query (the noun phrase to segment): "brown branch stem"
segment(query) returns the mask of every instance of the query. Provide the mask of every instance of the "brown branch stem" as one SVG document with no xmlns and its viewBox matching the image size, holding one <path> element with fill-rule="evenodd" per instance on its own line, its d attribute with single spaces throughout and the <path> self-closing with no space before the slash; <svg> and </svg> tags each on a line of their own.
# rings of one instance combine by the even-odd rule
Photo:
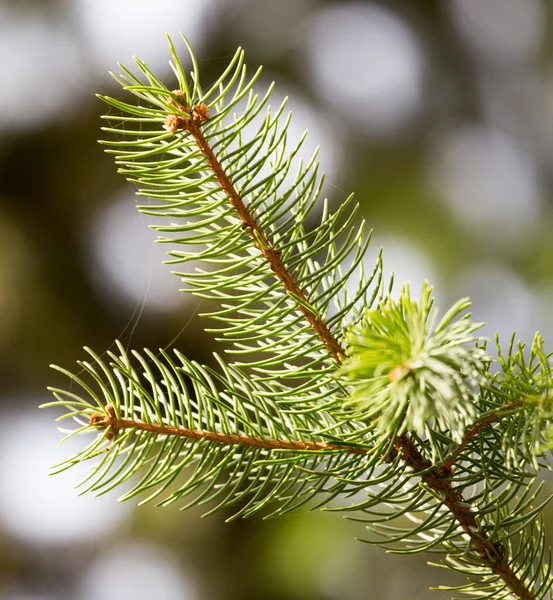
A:
<svg viewBox="0 0 553 600">
<path fill-rule="evenodd" d="M 117 418 L 113 405 L 106 405 L 106 413 L 93 413 L 90 417 L 89 423 L 99 429 L 106 429 L 106 438 L 111 439 L 120 431 L 127 429 L 150 432 L 160 435 L 177 436 L 195 440 L 202 440 L 229 445 L 234 445 L 259 448 L 271 450 L 293 450 L 318 452 L 327 451 L 339 451 L 350 454 L 362 455 L 367 453 L 367 449 L 351 446 L 330 444 L 323 442 L 314 442 L 255 437 L 186 428 L 159 423 L 154 423 L 123 418 Z"/>
</svg>

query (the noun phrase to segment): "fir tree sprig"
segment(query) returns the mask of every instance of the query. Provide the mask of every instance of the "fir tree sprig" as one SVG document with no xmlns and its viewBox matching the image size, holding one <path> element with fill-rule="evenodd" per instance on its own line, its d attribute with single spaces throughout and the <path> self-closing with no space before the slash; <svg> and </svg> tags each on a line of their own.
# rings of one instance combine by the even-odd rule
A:
<svg viewBox="0 0 553 600">
<path fill-rule="evenodd" d="M 105 492 L 126 482 L 132 486 L 122 498 L 138 495 L 163 505 L 187 498 L 184 507 L 207 505 L 207 513 L 233 508 L 233 518 L 259 513 L 280 514 L 308 503 L 344 512 L 369 526 L 371 540 L 396 553 L 431 552 L 442 554 L 442 566 L 465 574 L 470 583 L 456 589 L 473 598 L 548 598 L 553 581 L 541 515 L 548 502 L 536 481 L 552 439 L 551 365 L 538 336 L 527 355 L 523 346 L 500 353 L 497 373 L 466 311 L 468 300 L 457 302 L 436 325 L 430 286 L 425 286 L 420 301 L 412 300 L 407 286 L 395 301 L 384 282 L 380 257 L 372 273 L 364 273 L 363 260 L 370 237 L 355 221 L 358 208 L 351 197 L 332 214 L 328 201 L 319 199 L 322 183 L 316 159 L 300 160 L 301 143 L 287 147 L 288 123 L 284 102 L 273 112 L 268 103 L 272 86 L 262 98 L 253 91 L 259 71 L 249 80 L 240 48 L 221 77 L 203 92 L 197 60 L 189 47 L 193 70 L 189 77 L 169 40 L 178 89 L 168 88 L 138 59 L 141 78 L 123 66 L 117 81 L 140 100 L 138 105 L 107 97 L 101 98 L 121 113 L 108 116 L 117 125 L 103 130 L 118 137 L 105 142 L 124 175 L 148 201 L 137 208 L 144 214 L 163 218 L 158 241 L 179 246 L 168 255 L 187 291 L 217 303 L 208 316 L 220 325 L 213 329 L 232 360 L 216 357 L 217 368 L 205 367 L 176 352 L 108 352 L 106 361 L 90 350 L 91 361 L 79 362 L 83 377 L 61 369 L 81 388 L 79 392 L 53 389 L 56 401 L 79 426 L 67 435 L 94 434 L 89 445 L 55 470 L 95 458 L 81 491 Z M 291 184 L 287 184 L 294 165 L 298 168 Z M 338 496 L 341 506 L 332 508 L 331 501 Z M 245 140 L 245 126 L 254 131 Z"/>
</svg>

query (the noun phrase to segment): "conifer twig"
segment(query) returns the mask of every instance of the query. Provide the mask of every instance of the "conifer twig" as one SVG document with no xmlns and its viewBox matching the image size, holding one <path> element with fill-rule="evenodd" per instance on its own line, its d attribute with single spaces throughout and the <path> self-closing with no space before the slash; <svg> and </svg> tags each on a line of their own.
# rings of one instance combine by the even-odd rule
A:
<svg viewBox="0 0 553 600">
<path fill-rule="evenodd" d="M 482 429 L 495 420 L 497 413 L 493 413 L 473 426 L 451 457 L 441 465 L 433 467 L 431 462 L 423 456 L 410 437 L 404 434 L 397 438 L 395 446 L 403 459 L 432 491 L 439 497 L 469 537 L 484 564 L 503 579 L 509 588 L 522 600 L 532 600 L 533 595 L 516 575 L 495 544 L 491 542 L 478 524 L 476 517 L 461 494 L 452 487 L 453 474 L 451 468 L 468 443 Z M 279 254 L 246 206 L 202 132 L 201 123 L 209 117 L 203 104 L 190 111 L 186 106 L 181 107 L 191 117 L 180 117 L 170 116 L 171 121 L 166 123 L 166 128 L 175 130 L 182 129 L 190 133 L 232 206 L 257 247 L 290 295 L 299 299 L 297 306 L 337 363 L 341 365 L 346 356 L 345 350 L 320 317 L 306 307 L 310 305 L 307 297 L 283 262 Z M 258 438 L 187 429 L 160 424 L 141 422 L 101 415 L 92 415 L 91 423 L 109 427 L 111 436 L 121 429 L 132 428 L 168 435 L 176 435 L 194 439 L 204 439 L 214 442 L 263 448 L 319 451 L 324 450 L 341 450 L 356 454 L 366 453 L 363 449 L 342 447 L 319 442 L 290 441 Z"/>
<path fill-rule="evenodd" d="M 90 415 L 89 424 L 97 428 L 106 430 L 105 438 L 110 439 L 116 436 L 119 431 L 127 429 L 150 432 L 160 435 L 177 436 L 189 439 L 202 440 L 229 445 L 236 445 L 273 450 L 287 450 L 341 452 L 358 455 L 366 454 L 367 450 L 360 447 L 330 444 L 323 442 L 311 442 L 299 440 L 288 440 L 247 436 L 179 427 L 158 423 L 154 423 L 122 418 L 117 418 L 113 405 L 106 405 L 106 413 L 94 413 Z"/>
<path fill-rule="evenodd" d="M 479 525 L 475 515 L 470 509 L 462 494 L 453 488 L 452 484 L 453 478 L 452 474 L 449 478 L 444 477 L 437 468 L 432 468 L 432 464 L 428 459 L 424 458 L 421 452 L 407 435 L 401 435 L 396 442 L 396 447 L 404 461 L 412 468 L 414 472 L 420 474 L 423 482 L 440 498 L 471 540 L 471 542 L 478 552 L 483 563 L 493 571 L 496 575 L 500 576 L 512 592 L 522 600 L 534 600 L 535 596 L 516 575 L 508 562 L 504 557 L 500 547 L 492 542 Z"/>
<path fill-rule="evenodd" d="M 165 125 L 168 130 L 177 131 L 179 128 L 189 132 L 214 174 L 221 188 L 227 195 L 230 203 L 243 223 L 243 228 L 248 232 L 256 246 L 268 263 L 271 270 L 282 283 L 287 292 L 296 302 L 300 310 L 338 364 L 342 363 L 345 353 L 341 345 L 311 306 L 304 292 L 300 287 L 284 263 L 279 253 L 274 247 L 249 210 L 219 161 L 216 155 L 203 134 L 201 123 L 209 118 L 206 107 L 200 104 L 191 111 L 182 104 L 181 109 L 191 117 L 170 115 Z"/>
</svg>

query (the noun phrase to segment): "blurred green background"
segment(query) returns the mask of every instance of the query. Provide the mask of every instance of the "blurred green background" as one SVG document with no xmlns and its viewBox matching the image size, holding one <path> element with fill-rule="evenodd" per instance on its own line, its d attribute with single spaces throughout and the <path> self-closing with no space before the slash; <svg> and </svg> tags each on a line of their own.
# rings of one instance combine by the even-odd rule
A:
<svg viewBox="0 0 553 600">
<path fill-rule="evenodd" d="M 195 47 L 206 82 L 213 79 L 241 44 L 251 67 L 266 66 L 259 88 L 275 79 L 278 98 L 289 94 L 296 130 L 310 129 L 309 147 L 322 146 L 321 161 L 328 174 L 326 192 L 336 204 L 354 190 L 375 233 L 371 262 L 382 244 L 387 270 L 419 289 L 424 278 L 433 283 L 441 309 L 462 296 L 472 296 L 475 319 L 487 321 L 485 335 L 517 333 L 528 341 L 537 329 L 553 341 L 553 6 L 544 0 L 358 1 L 277 0 L 0 0 L 0 422 L 0 600 L 204 600 L 339 600 L 429 598 L 428 586 L 459 581 L 425 564 L 427 557 L 396 557 L 352 539 L 366 535 L 363 526 L 326 513 L 296 514 L 276 520 L 224 523 L 224 515 L 202 520 L 199 513 L 116 503 L 116 496 L 78 498 L 72 487 L 84 471 L 48 479 L 47 466 L 68 455 L 75 446 L 59 447 L 53 411 L 39 411 L 36 406 L 49 399 L 45 386 L 62 381 L 47 367 L 50 362 L 71 368 L 86 344 L 102 353 L 117 339 L 132 348 L 175 346 L 200 361 L 215 349 L 198 318 L 199 303 L 178 293 L 178 281 L 161 262 L 164 253 L 134 208 L 133 192 L 96 142 L 104 108 L 93 93 L 121 94 L 107 72 L 136 54 L 170 82 L 165 32 L 184 32 Z"/>
</svg>

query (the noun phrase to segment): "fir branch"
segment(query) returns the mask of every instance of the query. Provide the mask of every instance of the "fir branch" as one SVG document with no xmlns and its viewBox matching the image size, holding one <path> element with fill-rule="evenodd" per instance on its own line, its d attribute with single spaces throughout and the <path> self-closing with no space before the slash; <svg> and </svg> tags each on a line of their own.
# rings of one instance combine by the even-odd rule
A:
<svg viewBox="0 0 553 600">
<path fill-rule="evenodd" d="M 336 362 L 341 365 L 345 353 L 341 345 L 309 302 L 304 292 L 282 260 L 281 255 L 275 248 L 245 204 L 203 133 L 201 123 L 209 118 L 206 105 L 198 105 L 191 111 L 185 106 L 181 107 L 185 113 L 191 113 L 191 117 L 182 119 L 178 123 L 179 128 L 190 133 L 202 154 L 206 159 L 209 167 L 213 172 L 219 184 L 242 222 L 243 226 L 262 255 L 267 261 L 272 272 L 279 278 L 288 294 L 296 301 L 298 310 L 302 313 L 309 324 L 322 341 Z M 183 91 L 178 91 L 177 95 L 182 95 Z"/>
<path fill-rule="evenodd" d="M 299 297 L 304 302 L 298 302 L 298 307 L 340 366 L 347 355 L 341 345 L 322 320 L 305 308 L 304 304 L 310 304 L 308 299 L 282 261 L 279 253 L 274 248 L 245 205 L 203 134 L 200 124 L 208 118 L 203 105 L 190 111 L 187 107 L 183 107 L 184 112 L 193 115 L 178 122 L 180 127 L 191 134 L 219 183 L 257 247 L 270 265 L 271 269 L 282 282 L 286 290 L 293 296 Z M 525 600 L 531 598 L 529 592 L 515 575 L 509 565 L 498 556 L 497 547 L 482 533 L 476 533 L 479 529 L 475 516 L 469 509 L 461 494 L 453 490 L 451 483 L 436 473 L 451 472 L 449 462 L 434 468 L 406 434 L 402 434 L 395 440 L 395 446 L 402 458 L 417 474 L 421 474 L 425 484 L 440 497 L 471 540 L 486 565 L 503 578 L 511 590 Z M 103 427 L 110 427 L 113 433 L 125 428 L 132 428 L 172 435 L 178 435 L 195 439 L 206 439 L 210 441 L 271 449 L 334 450 L 344 450 L 344 448 L 318 442 L 309 444 L 301 441 L 265 440 L 236 436 L 226 436 L 212 432 L 193 431 L 181 428 L 171 428 L 158 424 L 149 424 L 117 419 L 104 416 L 101 422 Z M 473 436 L 495 419 L 494 415 L 473 427 L 454 455 L 456 459 Z M 399 364 L 392 367 L 391 375 L 403 365 Z M 353 453 L 367 452 L 359 449 L 348 449 Z"/>
<path fill-rule="evenodd" d="M 255 77 L 247 83 L 242 53 L 239 49 L 220 82 L 221 93 L 213 100 L 217 84 L 204 94 L 198 84 L 196 71 L 192 91 L 179 75 L 180 90 L 170 93 L 141 62 L 137 63 L 152 85 L 146 86 L 128 70 L 118 79 L 128 90 L 158 107 L 141 110 L 107 97 L 102 99 L 120 110 L 131 112 L 145 126 L 162 124 L 168 132 L 157 136 L 152 132 L 105 128 L 135 139 L 107 143 L 117 148 L 114 152 L 124 174 L 139 187 L 139 193 L 160 202 L 156 205 L 138 206 L 142 213 L 177 218 L 185 224 L 156 225 L 158 231 L 186 233 L 180 239 L 160 238 L 161 242 L 178 242 L 194 252 L 170 251 L 174 264 L 196 260 L 207 262 L 211 270 L 177 273 L 190 286 L 186 290 L 222 303 L 222 309 L 211 313 L 212 317 L 225 322 L 226 327 L 216 330 L 234 344 L 233 353 L 270 353 L 272 357 L 249 362 L 248 366 L 279 380 L 302 375 L 334 388 L 330 377 L 321 378 L 321 366 L 326 363 L 329 376 L 328 353 L 339 363 L 344 352 L 336 336 L 344 319 L 355 320 L 356 306 L 371 305 L 383 283 L 380 260 L 370 277 L 365 277 L 361 263 L 369 238 L 363 235 L 363 223 L 359 229 L 352 227 L 356 208 L 348 199 L 335 214 L 330 214 L 325 200 L 320 225 L 307 232 L 303 225 L 318 199 L 322 179 L 318 181 L 315 157 L 304 167 L 302 163 L 290 190 L 279 189 L 302 142 L 287 157 L 284 152 L 289 118 L 280 126 L 284 102 L 274 116 L 268 111 L 251 142 L 242 144 L 240 136 L 244 123 L 252 122 L 266 103 L 269 93 L 261 100 L 250 93 Z M 222 119 L 247 92 L 249 96 L 244 115 L 226 126 Z M 357 267 L 360 277 L 354 296 L 350 299 L 346 286 L 348 277 Z M 281 362 L 284 354 L 295 371 L 270 369 Z M 257 178 L 260 168 L 271 163 L 272 175 L 262 179 Z M 331 302 L 338 306 L 338 313 L 325 323 Z M 228 105 L 224 101 L 234 83 L 236 88 Z M 352 265 L 345 274 L 341 265 L 349 258 Z M 369 287 L 376 282 L 375 293 L 369 296 Z M 320 265 L 320 253 L 326 254 L 326 261 Z M 298 319 L 298 312 L 306 320 L 305 327 Z M 180 64 L 171 44 L 175 65 Z M 217 113 L 210 116 L 211 107 L 217 107 Z M 271 281 L 275 278 L 283 293 Z M 227 74 L 231 81 L 222 83 Z M 285 204 L 295 199 L 290 208 Z"/>
<path fill-rule="evenodd" d="M 443 502 L 469 538 L 472 544 L 477 551 L 483 564 L 502 579 L 510 590 L 522 600 L 535 600 L 536 597 L 520 578 L 515 573 L 509 562 L 505 559 L 503 550 L 498 544 L 491 541 L 489 537 L 479 524 L 476 515 L 469 507 L 470 505 L 459 492 L 453 489 L 454 475 L 450 472 L 445 474 L 441 467 L 434 467 L 430 461 L 424 458 L 421 452 L 407 435 L 403 434 L 396 440 L 395 444 L 403 459 L 421 479 Z"/>
<path fill-rule="evenodd" d="M 492 542 L 479 525 L 476 517 L 461 494 L 452 488 L 453 476 L 449 466 L 445 464 L 435 468 L 430 461 L 424 458 L 421 452 L 407 435 L 403 434 L 396 439 L 395 446 L 401 457 L 433 492 L 441 498 L 453 516 L 459 523 L 478 552 L 483 563 L 503 579 L 511 591 L 522 600 L 534 600 L 535 596 L 531 592 L 515 574 L 497 543 Z M 267 439 L 208 431 L 203 431 L 181 427 L 122 418 L 117 418 L 113 405 L 106 405 L 104 413 L 91 413 L 88 423 L 98 429 L 105 430 L 106 439 L 111 440 L 121 431 L 127 429 L 152 433 L 159 435 L 181 437 L 194 440 L 203 440 L 214 443 L 275 450 L 292 450 L 306 452 L 341 452 L 358 455 L 367 454 L 367 449 L 343 446 L 321 442 L 290 441 L 275 439 Z M 479 422 L 471 431 L 480 430 L 494 420 L 497 415 L 493 415 Z"/>
<path fill-rule="evenodd" d="M 175 359 L 161 350 L 161 357 L 147 351 L 145 357 L 134 351 L 130 357 L 118 342 L 118 354 L 108 351 L 109 365 L 89 349 L 93 362 L 80 361 L 84 376 L 78 376 L 59 368 L 82 390 L 83 394 L 52 388 L 57 401 L 44 406 L 64 406 L 68 411 L 64 418 L 76 419 L 80 427 L 68 435 L 93 431 L 99 436 L 77 455 L 56 467 L 56 472 L 69 468 L 75 463 L 97 457 L 101 459 L 81 485 L 86 489 L 101 493 L 132 478 L 140 468 L 148 465 L 149 469 L 123 498 L 150 491 L 147 502 L 161 495 L 187 466 L 187 480 L 159 503 L 164 505 L 193 494 L 188 506 L 219 500 L 214 510 L 231 507 L 235 510 L 238 501 L 248 496 L 245 506 L 239 507 L 234 517 L 249 515 L 279 500 L 273 514 L 281 514 L 309 502 L 317 494 L 337 495 L 352 486 L 348 480 L 358 478 L 367 470 L 370 439 L 356 442 L 342 439 L 343 427 L 324 413 L 317 413 L 319 432 L 313 427 L 310 415 L 283 410 L 274 394 L 279 391 L 273 384 L 256 381 L 217 357 L 220 367 L 219 372 L 197 364 L 175 350 Z M 122 465 L 114 466 L 117 457 L 122 458 Z"/>
<path fill-rule="evenodd" d="M 365 276 L 362 260 L 370 237 L 353 225 L 357 208 L 350 198 L 332 215 L 324 201 L 319 224 L 308 230 L 304 224 L 318 202 L 322 181 L 315 158 L 300 166 L 292 186 L 281 188 L 301 144 L 286 150 L 288 119 L 283 116 L 284 103 L 273 114 L 269 108 L 249 141 L 242 140 L 244 125 L 254 122 L 268 101 L 271 90 L 261 99 L 251 91 L 258 73 L 248 81 L 241 49 L 217 82 L 203 92 L 194 53 L 191 84 L 170 42 L 179 89 L 171 92 L 140 60 L 136 62 L 147 83 L 125 68 L 117 80 L 147 106 L 102 98 L 124 114 L 108 116 L 124 128 L 104 128 L 124 138 L 108 142 L 122 171 L 152 203 L 137 207 L 145 214 L 177 220 L 154 227 L 170 235 L 158 241 L 180 245 L 169 253 L 172 265 L 196 261 L 196 270 L 177 273 L 191 293 L 220 303 L 209 315 L 224 325 L 216 330 L 233 354 L 248 355 L 249 362 L 228 363 L 217 357 L 218 371 L 199 365 L 176 352 L 177 360 L 165 353 L 128 356 L 120 345 L 108 364 L 90 351 L 94 362 L 79 362 L 89 381 L 64 371 L 81 389 L 82 395 L 54 388 L 55 399 L 80 426 L 74 433 L 96 432 L 95 440 L 58 470 L 97 456 L 100 460 L 82 485 L 98 494 L 144 473 L 125 498 L 153 489 L 146 502 L 167 490 L 187 466 L 187 480 L 160 502 L 166 504 L 195 493 L 187 506 L 218 502 L 209 512 L 241 504 L 235 516 L 249 516 L 276 501 L 278 515 L 324 494 L 324 505 L 333 498 L 365 492 L 367 500 L 339 510 L 358 511 L 381 539 L 376 542 L 394 551 L 442 551 L 448 567 L 466 574 L 471 581 L 462 591 L 482 599 L 513 594 L 523 600 L 542 600 L 551 586 L 552 575 L 545 556 L 545 540 L 540 516 L 549 499 L 536 503 L 541 488 L 535 485 L 539 453 L 553 444 L 553 374 L 541 340 L 536 337 L 527 362 L 522 346 L 500 356 L 501 374 L 489 374 L 490 359 L 466 313 L 467 299 L 455 304 L 435 327 L 430 286 L 426 286 L 418 304 L 404 287 L 399 302 L 385 296 L 380 258 L 370 276 Z M 231 122 L 224 120 L 243 98 L 247 107 Z M 397 518 L 408 516 L 415 525 L 396 527 Z M 350 294 L 346 283 L 357 273 L 357 288 Z M 500 419 L 505 410 L 514 418 Z M 269 164 L 269 176 L 259 174 Z"/>
<path fill-rule="evenodd" d="M 162 424 L 122 418 L 117 418 L 113 405 L 109 404 L 105 408 L 105 413 L 93 412 L 89 418 L 89 424 L 97 429 L 106 430 L 105 437 L 110 441 L 121 431 L 126 429 L 149 432 L 159 435 L 182 437 L 194 440 L 204 440 L 215 443 L 273 450 L 292 450 L 308 452 L 340 452 L 357 455 L 363 455 L 367 453 L 367 449 L 321 442 L 310 442 L 298 440 L 292 441 L 278 439 L 264 438 L 193 429 Z"/>
</svg>

